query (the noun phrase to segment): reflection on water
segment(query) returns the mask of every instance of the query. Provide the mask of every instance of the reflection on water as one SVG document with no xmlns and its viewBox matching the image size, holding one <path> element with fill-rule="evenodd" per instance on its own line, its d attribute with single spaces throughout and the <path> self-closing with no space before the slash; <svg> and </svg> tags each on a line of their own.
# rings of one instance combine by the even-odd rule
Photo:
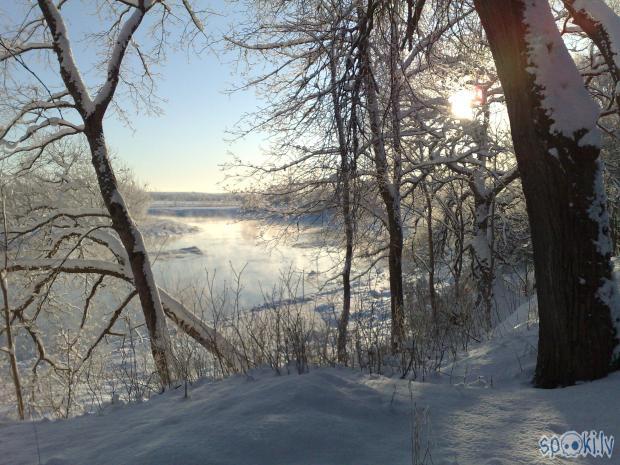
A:
<svg viewBox="0 0 620 465">
<path fill-rule="evenodd" d="M 253 220 L 241 220 L 222 217 L 177 217 L 169 219 L 199 228 L 199 232 L 159 239 L 151 239 L 149 246 L 157 280 L 170 290 L 185 289 L 192 286 L 202 288 L 206 285 L 207 275 L 211 278 L 215 272 L 215 287 L 220 289 L 232 283 L 234 275 L 232 268 L 238 272 L 243 270 L 241 304 L 244 308 L 263 304 L 263 291 L 267 293 L 278 283 L 282 274 L 290 270 L 294 272 L 297 280 L 304 276 L 303 284 L 299 283 L 299 294 L 314 292 L 332 264 L 331 258 L 320 254 L 318 248 L 308 244 L 312 233 L 302 233 L 298 240 L 304 242 L 304 247 L 282 242 L 274 243 L 259 238 L 261 232 L 260 223 Z M 272 238 L 283 230 L 270 230 L 267 240 Z M 202 254 L 196 252 L 195 247 L 199 248 Z"/>
</svg>

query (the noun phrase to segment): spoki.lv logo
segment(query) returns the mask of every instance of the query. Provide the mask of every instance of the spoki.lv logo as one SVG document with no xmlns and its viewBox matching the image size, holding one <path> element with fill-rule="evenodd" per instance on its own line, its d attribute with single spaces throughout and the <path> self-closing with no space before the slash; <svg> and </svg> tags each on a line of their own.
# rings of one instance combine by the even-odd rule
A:
<svg viewBox="0 0 620 465">
<path fill-rule="evenodd" d="M 569 458 L 584 457 L 612 458 L 614 443 L 614 437 L 610 435 L 606 435 L 603 431 L 596 431 L 592 430 L 579 433 L 575 431 L 568 431 L 560 435 L 545 436 L 543 435 L 539 441 L 540 452 L 546 457 L 565 457 Z"/>
</svg>

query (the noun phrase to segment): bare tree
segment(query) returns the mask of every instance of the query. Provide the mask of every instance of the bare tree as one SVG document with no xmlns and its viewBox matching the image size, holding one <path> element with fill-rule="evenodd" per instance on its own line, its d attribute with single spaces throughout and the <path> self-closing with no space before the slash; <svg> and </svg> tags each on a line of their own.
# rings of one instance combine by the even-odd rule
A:
<svg viewBox="0 0 620 465">
<path fill-rule="evenodd" d="M 3 159 L 18 158 L 17 170 L 28 170 L 40 163 L 42 154 L 57 141 L 80 134 L 87 140 L 101 196 L 112 223 L 125 251 L 148 329 L 153 357 L 163 385 L 168 386 L 174 377 L 170 367 L 170 344 L 164 311 L 142 235 L 128 209 L 111 162 L 104 130 L 104 119 L 112 105 L 122 112 L 114 99 L 121 82 L 126 85 L 131 95 L 140 97 L 142 93 L 149 94 L 154 86 L 150 65 L 161 55 L 167 36 L 166 25 L 180 18 L 171 11 L 177 7 L 170 2 L 146 0 L 103 2 L 99 11 L 103 18 L 112 21 L 109 29 L 96 35 L 98 45 L 105 44 L 104 82 L 93 91 L 77 65 L 72 48 L 76 45 L 71 40 L 63 15 L 64 2 L 43 0 L 36 2 L 42 16 L 36 16 L 36 9 L 26 10 L 24 21 L 0 39 L 0 60 L 4 65 L 4 75 L 14 72 L 33 81 L 34 85 L 5 90 L 13 96 L 6 108 L 11 113 L 0 133 L 3 149 Z M 135 33 L 148 15 L 156 15 L 155 10 L 160 11 L 159 29 L 161 33 L 151 55 L 139 46 Z M 123 65 L 131 48 L 142 68 L 141 83 L 132 83 L 123 73 Z M 200 34 L 204 34 L 199 16 L 191 8 L 190 3 L 184 1 L 178 7 L 188 16 L 187 20 Z M 55 58 L 56 65 L 41 73 L 28 59 L 39 55 Z M 151 100 L 147 94 L 144 101 L 150 106 Z M 50 70 L 57 71 L 55 77 Z"/>
</svg>

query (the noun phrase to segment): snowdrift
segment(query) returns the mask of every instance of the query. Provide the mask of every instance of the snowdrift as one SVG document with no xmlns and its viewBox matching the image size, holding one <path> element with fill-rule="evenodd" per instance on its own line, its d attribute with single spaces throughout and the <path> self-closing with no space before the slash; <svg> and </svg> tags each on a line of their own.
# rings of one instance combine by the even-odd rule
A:
<svg viewBox="0 0 620 465">
<path fill-rule="evenodd" d="M 557 463 L 599 464 L 612 462 L 620 453 L 618 449 L 612 460 L 592 457 L 575 459 L 543 458 L 538 443 L 542 435 L 562 434 L 566 431 L 604 430 L 608 434 L 620 434 L 620 411 L 616 396 L 620 389 L 620 372 L 599 381 L 557 390 L 537 390 L 529 384 L 535 360 L 536 322 L 531 319 L 533 302 L 528 302 L 497 329 L 493 338 L 472 348 L 456 362 L 446 364 L 438 375 L 423 383 L 364 374 L 343 368 L 311 370 L 309 374 L 277 376 L 267 369 L 217 382 L 203 382 L 191 387 L 189 399 L 183 399 L 183 388 L 168 392 L 146 403 L 127 405 L 111 405 L 98 414 L 68 420 L 0 424 L 0 463 L 8 465 L 34 464 L 57 465 L 98 464 L 199 465 L 411 465 L 413 453 L 432 464 L 487 465 Z"/>
</svg>

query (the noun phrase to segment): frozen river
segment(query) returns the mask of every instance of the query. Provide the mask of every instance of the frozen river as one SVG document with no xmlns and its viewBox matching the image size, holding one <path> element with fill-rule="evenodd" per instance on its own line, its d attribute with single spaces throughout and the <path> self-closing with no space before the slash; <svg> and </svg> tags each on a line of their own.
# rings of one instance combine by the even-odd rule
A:
<svg viewBox="0 0 620 465">
<path fill-rule="evenodd" d="M 280 284 L 283 275 L 290 274 L 297 287 L 298 296 L 316 291 L 318 284 L 328 276 L 332 260 L 320 251 L 315 241 L 318 234 L 316 229 L 299 233 L 297 240 L 279 241 L 273 240 L 284 231 L 284 225 L 271 226 L 266 232 L 263 224 L 256 220 L 240 219 L 225 214 L 214 216 L 150 216 L 154 220 L 166 224 L 173 222 L 171 228 L 187 231 L 183 234 L 151 236 L 148 242 L 157 280 L 170 290 L 186 289 L 190 286 L 200 290 L 215 275 L 215 288 L 219 291 L 234 282 L 234 274 L 242 271 L 241 283 L 243 288 L 241 296 L 242 307 L 251 307 L 264 303 L 263 293 L 267 293 Z"/>
</svg>

